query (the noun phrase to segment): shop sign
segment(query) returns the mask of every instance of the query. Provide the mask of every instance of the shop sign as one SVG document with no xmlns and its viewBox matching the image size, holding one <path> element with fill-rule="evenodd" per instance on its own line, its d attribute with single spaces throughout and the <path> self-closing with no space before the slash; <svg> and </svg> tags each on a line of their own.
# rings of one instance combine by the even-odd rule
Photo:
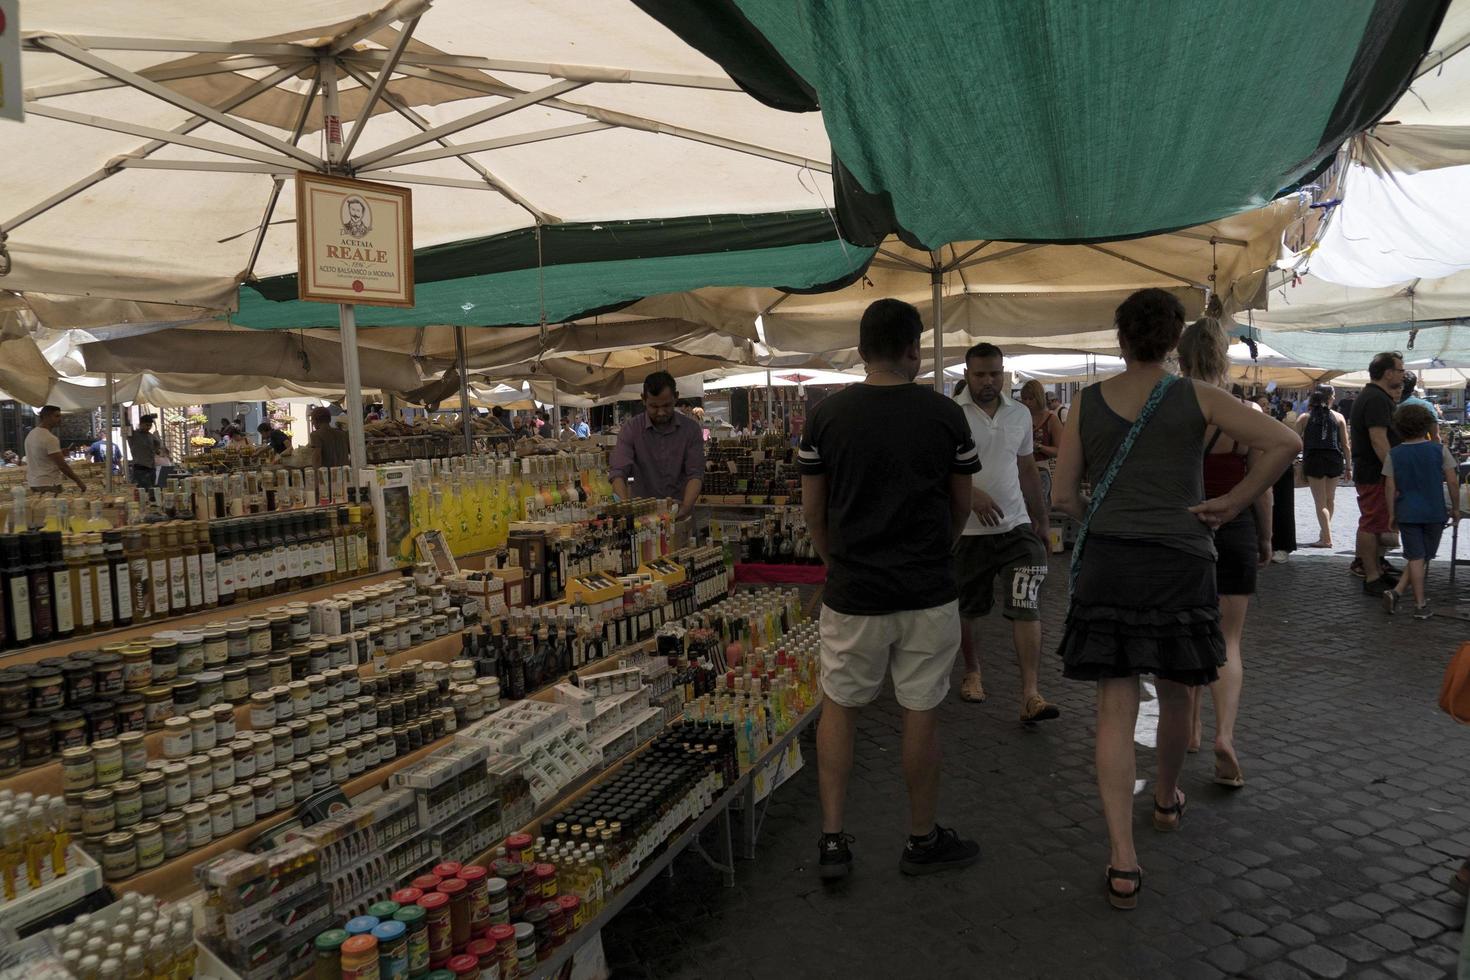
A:
<svg viewBox="0 0 1470 980">
<path fill-rule="evenodd" d="M 298 295 L 301 300 L 410 308 L 414 305 L 411 194 L 408 188 L 300 171 L 295 178 L 298 225 Z"/>
</svg>

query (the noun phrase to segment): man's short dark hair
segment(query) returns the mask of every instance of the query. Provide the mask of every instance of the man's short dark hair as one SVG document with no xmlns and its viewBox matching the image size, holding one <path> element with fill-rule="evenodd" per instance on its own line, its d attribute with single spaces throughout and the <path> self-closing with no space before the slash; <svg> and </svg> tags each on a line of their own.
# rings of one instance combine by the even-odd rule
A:
<svg viewBox="0 0 1470 980">
<path fill-rule="evenodd" d="M 692 408 L 692 402 L 686 398 L 680 398 L 676 400 L 675 407 L 678 408 Z"/>
<path fill-rule="evenodd" d="M 1422 405 L 1412 404 L 1402 405 L 1395 410 L 1393 417 L 1394 427 L 1402 439 L 1416 439 L 1426 436 L 1432 431 L 1435 424 L 1435 415 Z"/>
<path fill-rule="evenodd" d="M 62 412 L 59 406 L 49 404 L 41 407 L 38 413 L 38 418 L 48 417 L 52 415 L 58 415 Z"/>
<path fill-rule="evenodd" d="M 986 342 L 981 342 L 971 347 L 965 354 L 965 361 L 967 365 L 973 359 L 1005 358 L 1003 352 L 997 345 Z"/>
<path fill-rule="evenodd" d="M 1403 358 L 1402 353 L 1397 351 L 1387 351 L 1375 355 L 1371 361 L 1368 369 L 1370 380 L 1376 381 L 1381 380 L 1388 371 L 1394 368 L 1396 363 L 1401 363 Z"/>
<path fill-rule="evenodd" d="M 1171 293 L 1159 288 L 1150 288 L 1135 291 L 1115 310 L 1115 323 L 1121 347 L 1126 355 L 1139 362 L 1148 363 L 1160 362 L 1177 347 L 1184 328 L 1185 311 L 1180 300 Z"/>
<path fill-rule="evenodd" d="M 270 432 L 274 428 L 269 421 L 262 421 L 257 427 L 257 432 L 263 434 Z"/>
<path fill-rule="evenodd" d="M 672 375 L 666 371 L 657 371 L 647 376 L 643 382 L 642 391 L 643 395 L 649 397 L 655 397 L 666 391 L 677 393 L 676 382 Z"/>
<path fill-rule="evenodd" d="M 901 300 L 886 298 L 875 301 L 866 308 L 860 321 L 859 352 L 864 360 L 892 361 L 904 355 L 906 351 L 918 341 L 923 329 L 922 319 L 916 307 Z"/>
<path fill-rule="evenodd" d="M 1413 394 L 1418 382 L 1417 374 L 1411 371 L 1406 371 L 1403 377 L 1403 392 L 1405 398 Z"/>
</svg>

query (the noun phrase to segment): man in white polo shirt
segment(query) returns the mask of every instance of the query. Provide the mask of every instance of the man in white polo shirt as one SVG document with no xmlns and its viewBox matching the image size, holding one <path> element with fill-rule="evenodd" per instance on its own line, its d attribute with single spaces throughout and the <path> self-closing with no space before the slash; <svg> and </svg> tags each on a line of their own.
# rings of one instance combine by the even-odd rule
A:
<svg viewBox="0 0 1470 980">
<path fill-rule="evenodd" d="M 1028 408 L 1002 394 L 1005 380 L 1002 350 L 983 342 L 967 351 L 964 384 L 955 398 L 963 410 L 981 460 L 981 470 L 972 477 L 972 512 L 955 551 L 965 675 L 961 688 L 962 700 L 977 702 L 985 700 L 979 657 L 973 641 L 974 620 L 986 616 L 993 606 L 996 577 L 1000 578 L 1004 616 L 1010 620 L 1022 682 L 1020 720 L 1027 724 L 1059 717 L 1059 708 L 1042 697 L 1037 689 L 1041 642 L 1039 594 L 1047 573 L 1048 510 L 1033 457 L 1032 419 Z"/>
</svg>

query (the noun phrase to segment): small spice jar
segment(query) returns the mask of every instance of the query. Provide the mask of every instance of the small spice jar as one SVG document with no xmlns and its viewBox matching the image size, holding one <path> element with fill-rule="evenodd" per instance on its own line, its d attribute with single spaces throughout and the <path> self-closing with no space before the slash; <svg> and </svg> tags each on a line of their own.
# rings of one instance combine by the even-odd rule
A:
<svg viewBox="0 0 1470 980">
<path fill-rule="evenodd" d="M 210 761 L 213 787 L 217 791 L 228 789 L 234 786 L 236 779 L 236 771 L 235 754 L 232 748 L 227 746 L 218 746 L 206 753 Z"/>
<path fill-rule="evenodd" d="M 129 691 L 112 697 L 115 710 L 117 729 L 118 733 L 146 731 L 146 709 L 144 697 L 141 693 Z"/>
<path fill-rule="evenodd" d="M 82 796 L 82 825 L 83 833 L 89 835 L 111 833 L 116 827 L 113 791 L 109 788 L 98 788 L 85 792 Z"/>
<path fill-rule="evenodd" d="M 297 761 L 289 764 L 288 769 L 292 779 L 293 787 L 293 796 L 296 801 L 304 801 L 312 795 L 314 791 L 310 765 L 304 761 Z"/>
<path fill-rule="evenodd" d="M 269 689 L 268 693 L 272 696 L 276 714 L 277 723 L 283 724 L 294 717 L 294 704 L 291 699 L 289 688 L 284 685 L 276 685 Z"/>
<path fill-rule="evenodd" d="M 281 768 L 272 771 L 270 776 L 273 786 L 276 810 L 279 812 L 291 809 L 297 801 L 295 795 L 295 787 L 291 773 L 286 769 Z"/>
<path fill-rule="evenodd" d="M 311 769 L 313 791 L 319 791 L 325 789 L 332 785 L 330 759 L 323 753 L 315 753 L 308 756 L 306 760 Z"/>
<path fill-rule="evenodd" d="M 255 617 L 248 620 L 248 652 L 250 656 L 260 656 L 270 654 L 272 647 L 271 625 L 268 619 L 261 617 Z"/>
<path fill-rule="evenodd" d="M 149 762 L 145 736 L 137 731 L 119 734 L 117 741 L 120 747 L 123 775 L 132 779 L 145 771 Z"/>
<path fill-rule="evenodd" d="M 150 819 L 157 817 L 167 809 L 167 800 L 165 778 L 161 772 L 150 770 L 139 774 L 136 780 L 141 790 L 143 818 Z"/>
<path fill-rule="evenodd" d="M 178 660 L 177 669 L 179 675 L 190 675 L 209 669 L 205 662 L 204 653 L 204 642 L 202 630 L 183 630 L 174 634 L 178 644 Z"/>
<path fill-rule="evenodd" d="M 117 827 L 122 828 L 130 827 L 142 820 L 142 807 L 141 788 L 135 780 L 121 780 L 113 786 L 114 815 Z"/>
<path fill-rule="evenodd" d="M 210 843 L 213 838 L 213 821 L 209 805 L 203 801 L 187 803 L 181 810 L 186 829 L 189 848 L 201 847 Z"/>
<path fill-rule="evenodd" d="M 162 745 L 163 754 L 166 759 L 175 760 L 182 759 L 193 754 L 193 731 L 190 719 L 186 717 L 175 716 L 165 721 Z"/>
<path fill-rule="evenodd" d="M 104 879 L 110 882 L 121 881 L 136 874 L 138 870 L 135 836 L 132 832 L 121 831 L 108 834 L 102 841 L 102 865 Z"/>
<path fill-rule="evenodd" d="M 145 727 L 150 730 L 157 730 L 162 728 L 167 718 L 174 714 L 174 707 L 171 688 L 167 686 L 156 686 L 147 688 L 143 691 L 145 718 Z"/>
<path fill-rule="evenodd" d="M 165 859 L 171 859 L 184 853 L 189 847 L 188 831 L 185 825 L 185 816 L 180 812 L 169 812 L 162 815 L 158 821 L 162 835 L 163 848 Z"/>
<path fill-rule="evenodd" d="M 177 680 L 170 686 L 175 713 L 184 714 L 199 707 L 200 694 L 198 681 L 193 678 Z"/>
<path fill-rule="evenodd" d="M 250 691 L 247 670 L 244 664 L 227 666 L 222 672 L 224 699 L 232 704 L 238 704 L 247 701 Z"/>
<path fill-rule="evenodd" d="M 208 757 L 203 755 L 192 755 L 183 760 L 189 771 L 191 798 L 195 800 L 202 799 L 214 792 L 212 763 Z"/>
<path fill-rule="evenodd" d="M 181 808 L 192 800 L 192 788 L 188 766 L 181 762 L 172 762 L 164 765 L 162 769 L 168 808 Z"/>
<path fill-rule="evenodd" d="M 94 692 L 99 697 L 106 697 L 122 693 L 126 687 L 122 656 L 118 653 L 105 650 L 92 656 Z"/>
<path fill-rule="evenodd" d="M 116 739 L 104 739 L 93 742 L 92 747 L 96 786 L 110 786 L 123 778 L 124 773 L 121 743 Z"/>
<path fill-rule="evenodd" d="M 199 686 L 198 706 L 202 708 L 208 708 L 224 699 L 223 678 L 222 672 L 216 671 L 204 671 L 195 676 Z"/>
<path fill-rule="evenodd" d="M 262 657 L 249 659 L 245 665 L 248 689 L 251 694 L 267 691 L 271 685 L 270 669 L 268 660 Z"/>
<path fill-rule="evenodd" d="M 230 788 L 226 794 L 231 803 L 233 823 L 236 829 L 248 827 L 256 821 L 255 801 L 253 791 L 250 787 L 237 785 Z"/>
<path fill-rule="evenodd" d="M 215 718 L 213 710 L 201 708 L 188 714 L 192 736 L 194 754 L 203 753 L 215 747 L 217 743 L 217 736 Z"/>
<path fill-rule="evenodd" d="M 224 794 L 210 794 L 204 801 L 208 808 L 211 822 L 211 833 L 213 838 L 217 839 L 233 832 L 234 828 L 233 809 L 229 797 Z"/>
<path fill-rule="evenodd" d="M 305 718 L 296 718 L 286 725 L 291 734 L 294 754 L 296 758 L 303 758 L 311 752 L 311 743 L 310 728 Z"/>
<path fill-rule="evenodd" d="M 329 748 L 327 755 L 330 765 L 330 770 L 332 781 L 339 784 L 346 782 L 351 777 L 350 767 L 346 750 L 340 746 Z"/>
<path fill-rule="evenodd" d="M 186 662 L 181 662 L 180 645 L 175 638 L 156 635 L 140 648 L 128 648 L 123 653 L 125 669 L 131 689 L 132 673 L 135 667 L 132 657 L 139 657 L 148 668 L 149 686 L 171 683 L 182 674 L 188 676 L 199 672 L 202 668 L 202 657 L 192 657 Z"/>
<path fill-rule="evenodd" d="M 208 625 L 201 631 L 202 643 L 202 659 L 204 670 L 222 670 L 229 662 L 229 639 L 227 627 L 215 625 Z M 240 637 L 248 645 L 247 635 L 243 630 Z M 243 656 L 249 651 L 241 651 Z"/>
<path fill-rule="evenodd" d="M 68 793 L 89 790 L 95 786 L 95 769 L 92 749 L 86 745 L 65 750 L 61 755 L 62 779 L 63 792 Z"/>
<path fill-rule="evenodd" d="M 147 644 L 129 644 L 122 647 L 122 691 L 142 691 L 153 684 L 153 659 L 151 653 L 155 641 L 148 641 Z M 177 650 L 178 646 L 171 641 L 163 641 Z M 175 675 L 178 663 L 175 651 Z"/>
<path fill-rule="evenodd" d="M 250 656 L 251 648 L 250 625 L 246 620 L 234 620 L 226 624 L 225 631 L 227 650 L 227 661 L 233 663 L 242 662 Z M 268 638 L 268 623 L 266 626 Z"/>
<path fill-rule="evenodd" d="M 254 797 L 256 818 L 261 819 L 275 812 L 275 790 L 273 780 L 266 776 L 258 776 L 249 781 L 249 787 Z"/>
<path fill-rule="evenodd" d="M 50 727 L 53 754 L 59 756 L 67 750 L 87 744 L 87 726 L 82 712 L 75 710 L 59 710 L 50 714 Z"/>
<path fill-rule="evenodd" d="M 267 729 L 275 725 L 277 721 L 276 701 L 274 695 L 267 691 L 263 691 L 250 694 L 250 719 L 251 727 L 255 729 Z"/>
<path fill-rule="evenodd" d="M 144 870 L 156 867 L 164 860 L 163 836 L 160 825 L 156 822 L 146 821 L 138 824 L 133 832 L 136 849 L 137 869 Z"/>
<path fill-rule="evenodd" d="M 234 708 L 231 704 L 222 704 L 214 705 L 211 710 L 214 716 L 216 737 L 216 745 L 226 744 L 236 736 L 236 720 Z"/>
</svg>

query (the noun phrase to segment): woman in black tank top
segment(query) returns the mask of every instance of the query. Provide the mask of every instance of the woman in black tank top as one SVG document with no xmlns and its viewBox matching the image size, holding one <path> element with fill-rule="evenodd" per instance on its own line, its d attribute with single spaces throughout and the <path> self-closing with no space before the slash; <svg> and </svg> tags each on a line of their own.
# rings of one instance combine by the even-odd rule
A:
<svg viewBox="0 0 1470 980">
<path fill-rule="evenodd" d="M 1179 300 L 1165 290 L 1149 289 L 1132 294 L 1114 314 L 1126 368 L 1122 374 L 1086 389 L 1075 402 L 1063 434 L 1054 481 L 1054 507 L 1083 522 L 1069 611 L 1060 648 L 1066 677 L 1095 682 L 1098 696 L 1096 763 L 1099 790 L 1111 848 L 1103 886 L 1110 904 L 1121 909 L 1136 907 L 1143 878 L 1133 840 L 1132 817 L 1136 763 L 1134 738 L 1140 695 L 1140 675 L 1153 674 L 1159 705 L 1153 823 L 1157 831 L 1179 830 L 1186 803 L 1178 783 L 1190 732 L 1190 688 L 1213 681 L 1225 656 L 1216 595 L 1212 529 L 1227 523 L 1264 492 L 1295 456 L 1300 442 L 1285 426 L 1248 409 L 1219 388 L 1166 377 L 1162 362 L 1180 341 L 1185 313 Z M 1212 424 L 1232 439 L 1261 450 L 1261 464 L 1226 495 L 1201 502 L 1204 432 Z M 1084 476 L 1093 489 L 1107 487 L 1095 502 L 1080 491 Z M 1136 423 L 1151 400 L 1157 409 L 1141 426 Z"/>
<path fill-rule="evenodd" d="M 1351 469 L 1347 453 L 1348 433 L 1345 417 L 1330 408 L 1333 390 L 1330 386 L 1320 386 L 1312 392 L 1309 402 L 1309 411 L 1298 418 L 1295 428 L 1304 441 L 1303 470 L 1314 501 L 1314 511 L 1319 522 L 1319 540 L 1305 546 L 1309 548 L 1333 548 L 1331 524 L 1335 510 L 1335 497 L 1339 479 L 1345 476 L 1351 479 Z"/>
</svg>

